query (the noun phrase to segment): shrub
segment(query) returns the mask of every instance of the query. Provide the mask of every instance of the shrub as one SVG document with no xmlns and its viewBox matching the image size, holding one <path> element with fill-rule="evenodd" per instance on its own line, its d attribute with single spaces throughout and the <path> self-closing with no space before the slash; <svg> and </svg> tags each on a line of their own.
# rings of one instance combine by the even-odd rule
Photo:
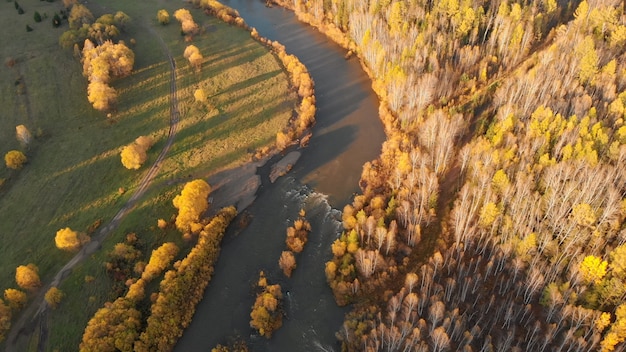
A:
<svg viewBox="0 0 626 352">
<path fill-rule="evenodd" d="M 58 306 L 62 299 L 64 295 L 61 290 L 55 287 L 51 287 L 46 293 L 45 296 L 45 300 L 50 307 L 54 309 Z"/>
<path fill-rule="evenodd" d="M 55 243 L 57 247 L 62 250 L 71 252 L 78 251 L 82 246 L 90 241 L 90 237 L 85 234 L 76 232 L 72 230 L 68 227 L 58 230 L 55 237 Z"/>
<path fill-rule="evenodd" d="M 37 11 L 36 10 L 33 17 L 34 19 L 34 21 L 38 23 L 42 21 L 42 18 L 39 12 Z"/>
<path fill-rule="evenodd" d="M 16 268 L 16 273 L 15 278 L 17 283 L 19 287 L 28 290 L 32 290 L 37 288 L 41 286 L 40 278 L 39 278 L 37 265 L 32 264 L 25 265 L 21 265 Z"/>
<path fill-rule="evenodd" d="M 27 159 L 25 155 L 21 151 L 15 150 L 10 150 L 5 156 L 5 162 L 7 167 L 16 170 L 21 169 L 23 166 L 27 161 Z"/>
<path fill-rule="evenodd" d="M 157 12 L 157 19 L 159 23 L 163 25 L 167 25 L 168 24 L 170 20 L 170 16 L 168 12 L 166 10 L 162 9 Z"/>
</svg>

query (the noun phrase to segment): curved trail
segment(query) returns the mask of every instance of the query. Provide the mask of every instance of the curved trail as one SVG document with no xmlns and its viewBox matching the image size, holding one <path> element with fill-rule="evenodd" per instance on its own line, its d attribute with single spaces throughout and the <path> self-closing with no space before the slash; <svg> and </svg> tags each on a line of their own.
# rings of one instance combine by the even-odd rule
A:
<svg viewBox="0 0 626 352">
<path fill-rule="evenodd" d="M 71 272 L 74 267 L 88 257 L 99 250 L 103 241 L 118 227 L 120 222 L 134 207 L 139 199 L 143 196 L 160 169 L 164 160 L 172 145 L 177 131 L 180 115 L 178 107 L 176 77 L 176 66 L 175 61 L 168 47 L 160 35 L 148 24 L 147 29 L 159 38 L 163 50 L 170 64 L 170 126 L 167 140 L 159 155 L 143 178 L 133 194 L 107 225 L 101 228 L 88 244 L 84 247 L 69 261 L 60 269 L 49 284 L 42 288 L 34 300 L 23 312 L 20 318 L 11 329 L 7 339 L 6 351 L 17 351 L 17 340 L 24 334 L 28 335 L 30 330 L 35 326 L 40 318 L 44 319 L 48 307 L 44 297 L 49 288 L 58 286 Z M 43 321 L 39 321 L 41 331 L 39 349 L 45 345 L 46 331 Z"/>
</svg>

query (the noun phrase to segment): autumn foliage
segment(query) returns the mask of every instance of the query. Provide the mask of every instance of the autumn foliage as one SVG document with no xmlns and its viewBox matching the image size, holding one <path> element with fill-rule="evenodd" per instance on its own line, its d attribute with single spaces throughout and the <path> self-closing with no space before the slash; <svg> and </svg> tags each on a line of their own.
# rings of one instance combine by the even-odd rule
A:
<svg viewBox="0 0 626 352">
<path fill-rule="evenodd" d="M 257 295 L 255 302 L 250 315 L 251 319 L 250 326 L 256 329 L 260 335 L 269 339 L 273 333 L 275 331 L 282 326 L 282 312 L 281 308 L 282 296 L 281 288 L 279 284 L 271 285 L 268 284 L 264 273 L 261 271 L 259 276 L 258 287 L 260 291 Z"/>
<path fill-rule="evenodd" d="M 236 210 L 233 206 L 223 209 L 200 231 L 198 241 L 187 256 L 177 265 L 175 270 L 168 271 L 160 285 L 160 291 L 151 308 L 151 314 L 147 321 L 147 325 L 134 346 L 135 351 L 171 350 L 184 329 L 190 323 L 195 311 L 196 304 L 200 301 L 213 273 L 213 266 L 219 254 L 221 240 L 227 227 L 236 214 Z"/>
<path fill-rule="evenodd" d="M 44 298 L 49 307 L 56 309 L 61 302 L 64 296 L 63 292 L 56 287 L 51 287 L 45 294 Z"/>
<path fill-rule="evenodd" d="M 202 62 L 204 58 L 203 57 L 198 48 L 194 45 L 188 45 L 185 49 L 183 55 L 189 62 L 192 67 L 197 71 L 201 69 Z"/>
<path fill-rule="evenodd" d="M 143 271 L 141 278 L 146 281 L 151 281 L 155 277 L 161 274 L 171 263 L 174 258 L 178 253 L 179 249 L 174 243 L 170 242 L 163 244 L 152 252 L 150 259 Z"/>
<path fill-rule="evenodd" d="M 8 168 L 16 170 L 21 169 L 26 162 L 27 162 L 27 158 L 23 152 L 16 150 L 11 150 L 5 154 L 5 163 Z"/>
<path fill-rule="evenodd" d="M 16 311 L 22 309 L 25 305 L 27 301 L 27 296 L 25 292 L 13 288 L 9 288 L 4 290 L 4 298 L 6 302 L 11 308 L 12 310 Z"/>
<path fill-rule="evenodd" d="M 360 184 L 363 190 L 343 212 L 344 233 L 330 246 L 334 258 L 326 264 L 326 276 L 339 304 L 356 302 L 338 334 L 344 351 L 381 350 L 592 350 L 611 351 L 624 349 L 624 241 L 626 161 L 624 114 L 626 101 L 624 8 L 616 1 L 582 1 L 570 7 L 556 1 L 499 3 L 446 1 L 428 3 L 342 0 L 331 3 L 317 0 L 302 2 L 278 1 L 294 9 L 299 19 L 315 25 L 360 58 L 381 102 L 379 110 L 388 138 L 378 159 L 364 165 Z"/>
<path fill-rule="evenodd" d="M 133 351 L 133 345 L 139 334 L 141 326 L 141 314 L 135 307 L 135 302 L 125 297 L 120 297 L 112 303 L 106 303 L 104 307 L 98 310 L 90 320 L 85 330 L 78 350 L 82 352 L 95 351 L 101 352 L 108 351 Z"/>
<path fill-rule="evenodd" d="M 28 129 L 25 125 L 21 124 L 21 125 L 16 126 L 16 137 L 20 144 L 25 147 L 29 145 L 31 143 L 32 139 L 32 135 Z"/>
<path fill-rule="evenodd" d="M 159 9 L 157 13 L 157 20 L 160 24 L 164 25 L 168 24 L 170 20 L 170 16 L 166 9 Z"/>
<path fill-rule="evenodd" d="M 316 105 L 316 99 L 314 93 L 314 83 L 306 67 L 299 60 L 296 56 L 288 54 L 282 44 L 260 37 L 257 30 L 248 26 L 236 10 L 229 7 L 215 0 L 192 0 L 192 3 L 203 8 L 209 13 L 225 21 L 250 31 L 252 37 L 270 48 L 276 55 L 288 73 L 292 86 L 298 94 L 301 99 L 296 109 L 296 116 L 290 120 L 289 125 L 282 131 L 277 132 L 276 139 L 276 145 L 279 150 L 282 150 L 294 143 L 305 135 L 307 130 L 314 125 L 315 121 Z"/>
<path fill-rule="evenodd" d="M 122 164 L 128 169 L 139 169 L 147 159 L 147 151 L 151 148 L 154 143 L 153 138 L 149 136 L 140 136 L 132 143 L 122 148 L 120 155 Z"/>
<path fill-rule="evenodd" d="M 15 279 L 18 286 L 26 290 L 33 290 L 40 287 L 41 285 L 37 266 L 31 263 L 32 264 L 18 266 L 16 269 Z"/>
<path fill-rule="evenodd" d="M 181 30 L 184 34 L 189 35 L 194 35 L 198 33 L 200 29 L 198 25 L 194 20 L 190 12 L 186 9 L 179 9 L 174 12 L 174 18 L 181 23 Z"/>
<path fill-rule="evenodd" d="M 288 227 L 286 231 L 287 235 L 286 241 L 287 247 L 291 250 L 296 253 L 300 253 L 302 250 L 308 239 L 308 234 L 311 230 L 311 224 L 306 220 L 304 211 L 301 209 L 298 219 L 294 220 L 293 226 Z"/>
<path fill-rule="evenodd" d="M 88 99 L 97 110 L 106 111 L 113 109 L 117 98 L 117 94 L 114 88 L 109 85 L 112 78 L 128 76 L 131 72 L 134 64 L 134 53 L 122 42 L 115 44 L 112 41 L 108 40 L 97 46 L 87 39 L 84 44 L 82 55 L 83 73 L 89 82 L 88 89 Z"/>
<path fill-rule="evenodd" d="M 142 273 L 141 278 L 135 280 L 131 278 L 126 294 L 118 298 L 114 301 L 105 303 L 104 307 L 99 309 L 89 321 L 83 334 L 83 339 L 80 345 L 80 351 L 133 351 L 135 343 L 140 336 L 142 324 L 141 313 L 137 308 L 139 303 L 145 298 L 146 286 L 150 281 L 161 274 L 171 263 L 178 252 L 178 247 L 173 243 L 169 242 L 163 244 L 152 252 L 148 263 Z M 131 239 L 120 245 L 137 244 L 132 241 L 132 235 Z M 133 253 L 131 263 L 137 257 Z M 116 249 L 117 251 L 122 253 L 123 249 Z M 117 245 L 116 248 L 124 248 Z"/>
<path fill-rule="evenodd" d="M 208 199 L 211 189 L 210 185 L 206 181 L 199 179 L 186 183 L 181 193 L 182 194 L 176 196 L 173 201 L 173 206 L 179 210 L 176 219 L 176 227 L 181 231 L 185 233 L 191 231 L 191 225 L 199 222 L 201 216 L 208 208 Z"/>
<path fill-rule="evenodd" d="M 297 265 L 295 257 L 293 252 L 291 251 L 283 251 L 281 254 L 279 261 L 279 267 L 282 269 L 285 276 L 290 277 L 293 271 L 296 267 Z"/>
<path fill-rule="evenodd" d="M 12 313 L 10 307 L 6 305 L 2 299 L 0 299 L 0 342 L 4 340 L 6 336 L 6 333 L 10 330 L 11 324 Z"/>
<path fill-rule="evenodd" d="M 55 237 L 55 241 L 56 247 L 62 250 L 71 252 L 78 251 L 82 246 L 90 241 L 90 237 L 86 234 L 71 230 L 68 226 L 66 228 L 58 230 Z"/>
</svg>

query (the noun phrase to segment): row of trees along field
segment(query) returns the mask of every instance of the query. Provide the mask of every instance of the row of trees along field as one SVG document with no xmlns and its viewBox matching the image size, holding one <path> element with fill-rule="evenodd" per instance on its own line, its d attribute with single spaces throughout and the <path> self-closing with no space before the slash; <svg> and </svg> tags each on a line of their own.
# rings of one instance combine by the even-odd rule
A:
<svg viewBox="0 0 626 352">
<path fill-rule="evenodd" d="M 296 108 L 296 113 L 285 128 L 277 133 L 276 140 L 276 145 L 279 150 L 283 150 L 299 140 L 301 145 L 307 145 L 310 135 L 307 130 L 315 124 L 316 101 L 314 89 L 314 83 L 307 69 L 296 56 L 287 53 L 284 46 L 278 42 L 269 40 L 260 36 L 256 29 L 248 26 L 236 10 L 225 5 L 215 0 L 191 0 L 190 4 L 204 9 L 206 13 L 214 16 L 228 23 L 250 31 L 252 37 L 272 50 L 288 73 L 293 89 L 297 92 L 300 99 L 299 104 Z M 162 23 L 170 22 L 164 13 L 159 13 L 158 20 Z M 193 66 L 192 55 L 196 52 L 192 49 L 184 54 Z M 184 27 L 186 16 L 174 15 Z"/>
<path fill-rule="evenodd" d="M 626 125 L 626 16 L 619 0 L 582 1 L 562 3 L 548 0 L 527 2 L 447 1 L 313 0 L 282 5 L 292 6 L 300 18 L 321 28 L 360 56 L 374 82 L 373 86 L 381 99 L 380 111 L 388 136 L 379 159 L 365 165 L 361 180 L 363 193 L 343 210 L 345 232 L 332 246 L 333 258 L 326 266 L 327 277 L 339 304 L 355 303 L 338 336 L 347 350 L 371 351 L 512 350 L 613 351 L 626 347 L 626 296 L 624 268 L 626 261 Z"/>
<path fill-rule="evenodd" d="M 179 211 L 172 225 L 179 229 L 188 241 L 198 240 L 184 258 L 171 264 L 178 257 L 179 249 L 174 243 L 168 242 L 153 250 L 147 263 L 142 261 L 142 242 L 133 234 L 128 235 L 125 242 L 116 244 L 114 248 L 109 254 L 109 260 L 106 264 L 107 271 L 116 283 L 114 288 L 119 297 L 112 302 L 107 303 L 95 313 L 85 329 L 80 347 L 80 351 L 170 351 L 185 328 L 191 321 L 195 308 L 211 278 L 214 264 L 219 254 L 221 240 L 227 227 L 236 215 L 235 207 L 222 208 L 211 220 L 201 216 L 208 206 L 208 195 L 211 187 L 203 180 L 195 180 L 186 184 L 180 194 L 172 202 Z M 163 277 L 158 290 L 149 295 L 154 286 L 149 283 L 158 277 Z M 158 224 L 161 229 L 171 225 L 165 220 L 159 219 Z"/>
</svg>

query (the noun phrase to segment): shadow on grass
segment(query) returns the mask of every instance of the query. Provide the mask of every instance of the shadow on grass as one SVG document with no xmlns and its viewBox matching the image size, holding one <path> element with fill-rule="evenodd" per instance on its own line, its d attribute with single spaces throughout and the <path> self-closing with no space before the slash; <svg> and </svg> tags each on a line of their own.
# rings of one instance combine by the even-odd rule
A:
<svg viewBox="0 0 626 352">
<path fill-rule="evenodd" d="M 169 156 L 174 157 L 182 153 L 199 148 L 209 141 L 214 141 L 225 140 L 232 134 L 241 134 L 245 131 L 249 131 L 250 138 L 246 138 L 246 145 L 240 146 L 244 153 L 249 152 L 251 147 L 249 146 L 254 140 L 254 128 L 268 120 L 276 113 L 289 111 L 289 101 L 277 101 L 271 104 L 269 103 L 260 104 L 256 102 L 249 103 L 232 112 L 221 114 L 188 126 L 178 132 L 176 139 L 176 144 L 172 149 Z M 242 117 L 243 113 L 260 105 L 266 107 L 257 113 Z"/>
<path fill-rule="evenodd" d="M 220 97 L 224 95 L 232 95 L 233 92 L 239 91 L 262 82 L 269 79 L 277 76 L 282 73 L 281 69 L 265 73 L 234 84 L 210 97 L 211 98 Z M 225 104 L 231 103 L 230 102 L 235 99 L 229 99 L 231 100 L 226 100 Z M 257 94 L 257 92 L 254 93 Z"/>
</svg>

